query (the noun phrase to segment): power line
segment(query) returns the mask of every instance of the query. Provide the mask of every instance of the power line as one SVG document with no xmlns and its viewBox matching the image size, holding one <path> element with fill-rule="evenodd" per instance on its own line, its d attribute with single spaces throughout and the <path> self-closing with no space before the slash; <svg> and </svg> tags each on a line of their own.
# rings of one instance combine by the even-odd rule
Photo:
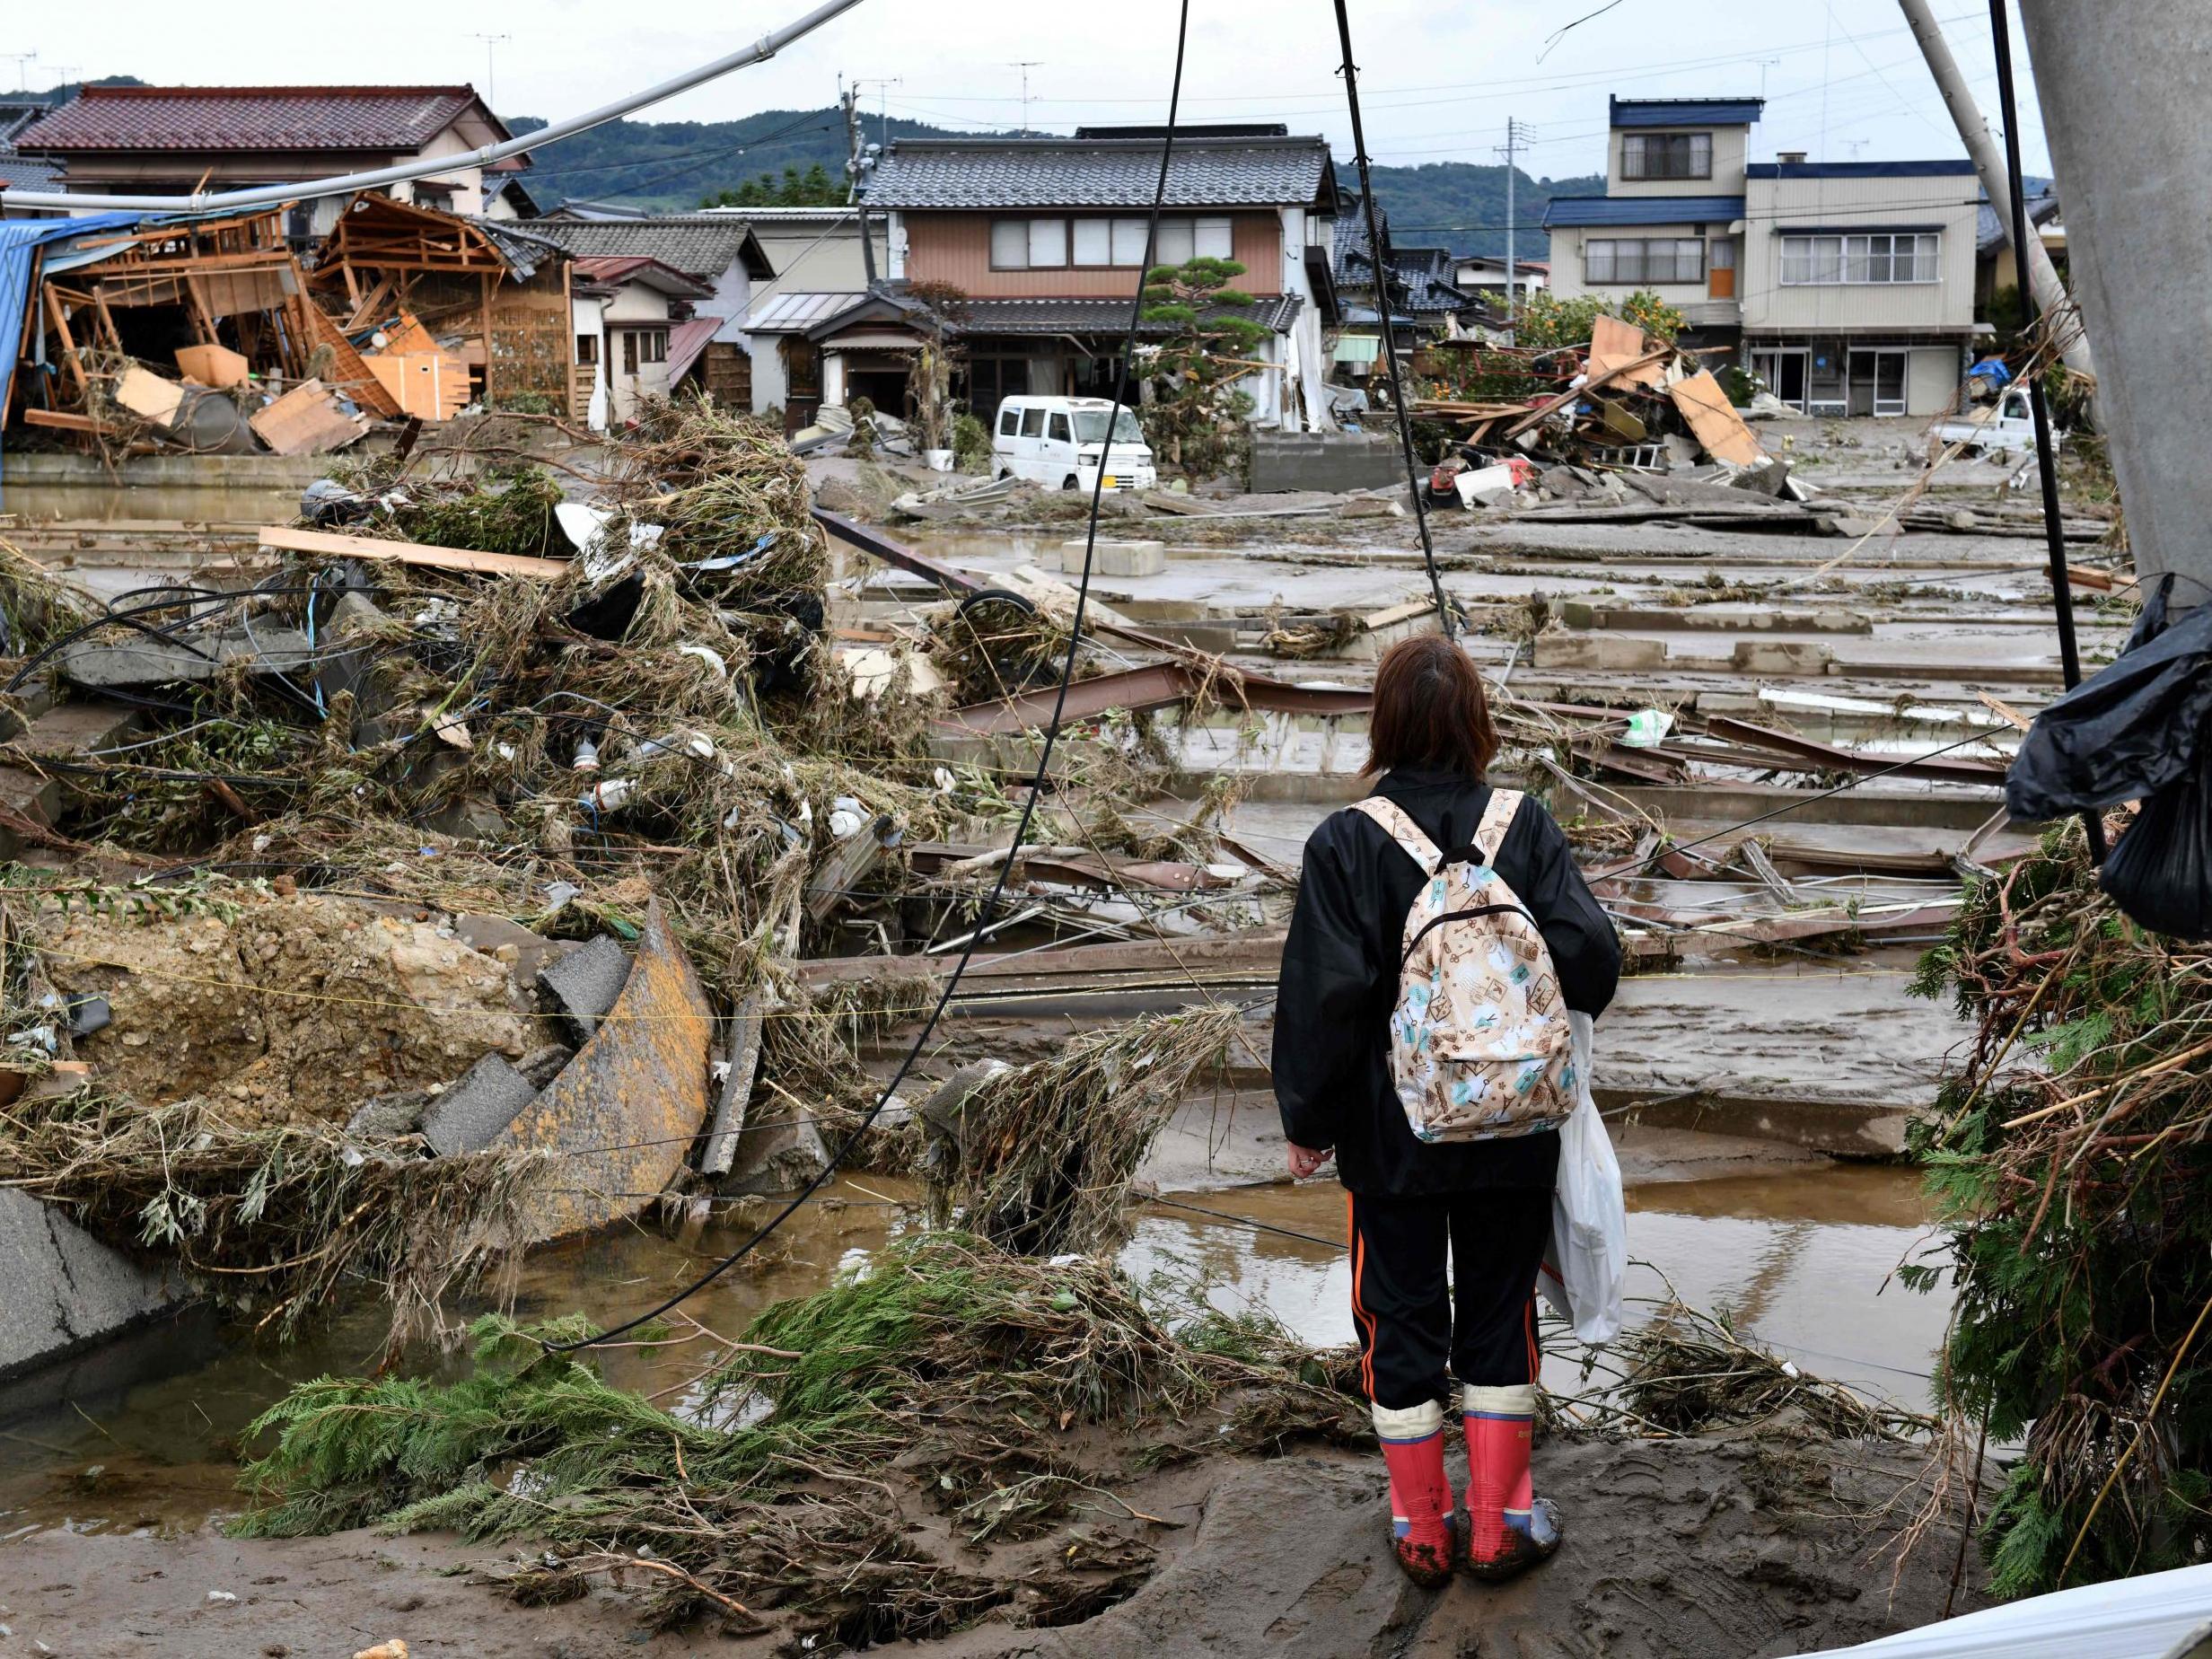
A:
<svg viewBox="0 0 2212 1659">
<path fill-rule="evenodd" d="M 1107 456 L 1102 453 L 1092 487 L 1084 562 L 1054 707 L 1007 855 L 998 862 L 996 874 L 953 968 L 926 1020 L 877 1100 L 814 1177 L 749 1239 L 683 1288 L 649 1310 L 584 1341 L 544 1344 L 549 1352 L 566 1352 L 600 1345 L 637 1329 L 677 1307 L 747 1257 L 803 1207 L 830 1180 L 877 1120 L 923 1052 L 961 981 L 996 912 L 1045 791 L 1081 649 L 1102 509 Z M 1181 0 L 1169 107 L 1154 193 L 1148 214 L 1145 268 L 1151 266 L 1169 181 L 1186 54 L 1190 0 Z M 1131 370 L 1145 301 L 1141 282 L 1131 300 L 1125 340 L 1118 358 L 1114 394 L 1107 422 L 1107 448 L 1128 399 Z"/>
</svg>

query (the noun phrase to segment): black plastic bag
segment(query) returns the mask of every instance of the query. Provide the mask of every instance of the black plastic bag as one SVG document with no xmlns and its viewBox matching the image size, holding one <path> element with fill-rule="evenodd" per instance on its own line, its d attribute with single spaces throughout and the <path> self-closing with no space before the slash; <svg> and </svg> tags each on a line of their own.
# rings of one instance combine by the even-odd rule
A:
<svg viewBox="0 0 2212 1659">
<path fill-rule="evenodd" d="M 2099 873 L 2102 888 L 2129 916 L 2146 928 L 2187 940 L 2212 939 L 2212 733 L 2199 732 L 2194 765 L 2181 778 L 2150 796 Z"/>
<path fill-rule="evenodd" d="M 2169 574 L 2148 593 L 2141 617 L 2120 655 L 2102 671 L 2040 712 L 2006 777 L 2006 803 L 2014 818 L 2040 821 L 2133 800 L 2149 801 L 2201 768 L 2212 706 L 2212 601 L 2200 605 L 2177 623 L 2169 623 L 2168 603 L 2174 577 Z"/>
</svg>

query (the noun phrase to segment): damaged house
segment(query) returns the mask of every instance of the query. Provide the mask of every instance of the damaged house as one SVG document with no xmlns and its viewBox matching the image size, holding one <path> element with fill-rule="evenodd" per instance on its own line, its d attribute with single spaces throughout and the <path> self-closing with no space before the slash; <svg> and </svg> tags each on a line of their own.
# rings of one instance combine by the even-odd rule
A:
<svg viewBox="0 0 2212 1659">
<path fill-rule="evenodd" d="M 988 423 L 1004 397 L 1021 394 L 1110 395 L 1114 361 L 1144 267 L 1146 221 L 1160 169 L 1160 127 L 1079 127 L 1073 136 L 893 140 L 865 188 L 865 206 L 888 214 L 890 281 L 956 290 L 970 408 Z M 1295 430 L 1327 425 L 1321 335 L 1333 298 L 1328 272 L 1339 198 L 1328 143 L 1275 125 L 1182 127 L 1176 135 L 1154 264 L 1176 265 L 1198 256 L 1237 260 L 1246 269 L 1236 284 L 1256 302 L 1251 315 L 1268 331 L 1251 354 L 1260 366 L 1244 381 L 1256 425 Z M 922 342 L 922 333 L 893 315 L 863 319 L 860 306 L 816 319 L 807 338 L 842 362 L 824 381 L 889 371 Z"/>
<path fill-rule="evenodd" d="M 176 196 L 327 178 L 450 155 L 453 165 L 431 177 L 391 187 L 392 197 L 470 216 L 514 217 L 528 202 L 506 187 L 530 164 L 526 156 L 511 157 L 487 169 L 470 159 L 473 151 L 514 136 L 470 84 L 413 86 L 85 86 L 68 102 L 29 123 L 15 136 L 16 147 L 59 166 L 59 188 L 77 193 Z M 285 229 L 297 245 L 329 231 L 345 198 L 326 198 L 294 205 Z"/>
<path fill-rule="evenodd" d="M 1683 345 L 1722 348 L 1795 410 L 1814 416 L 1934 416 L 1949 406 L 1977 338 L 1974 302 L 1978 185 L 1967 159 L 1829 163 L 1786 152 L 1772 162 L 1747 162 L 1750 130 L 1764 109 L 1760 99 L 1615 100 L 1611 100 L 1607 193 L 1600 198 L 1554 199 L 1546 209 L 1553 291 L 1564 299 L 1594 294 L 1617 301 L 1646 288 L 1684 313 Z"/>
<path fill-rule="evenodd" d="M 752 364 L 742 332 L 756 286 L 773 281 L 776 272 L 750 224 L 724 215 L 698 214 L 584 217 L 566 212 L 528 223 L 527 232 L 561 247 L 577 259 L 575 329 L 578 378 L 587 399 L 594 372 L 607 387 L 614 419 L 627 418 L 640 391 L 662 393 L 689 382 L 733 409 L 753 410 Z M 674 313 L 689 304 L 688 319 Z"/>
</svg>

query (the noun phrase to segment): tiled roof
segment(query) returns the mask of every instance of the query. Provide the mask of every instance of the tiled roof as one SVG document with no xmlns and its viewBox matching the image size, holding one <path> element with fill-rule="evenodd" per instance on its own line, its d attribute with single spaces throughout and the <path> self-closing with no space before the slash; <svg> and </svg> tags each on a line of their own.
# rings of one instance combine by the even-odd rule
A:
<svg viewBox="0 0 2212 1659">
<path fill-rule="evenodd" d="M 523 227 L 582 258 L 645 257 L 698 277 L 714 279 L 739 259 L 753 233 L 745 221 L 724 215 L 674 215 L 621 218 L 557 219 L 526 221 Z"/>
<path fill-rule="evenodd" d="M 145 87 L 91 87 L 17 136 L 19 147 L 58 152 L 171 150 L 224 153 L 268 151 L 372 151 L 417 148 L 434 138 L 479 102 L 470 86 Z M 486 113 L 487 124 L 504 137 L 505 129 Z"/>
<path fill-rule="evenodd" d="M 1547 205 L 1542 223 L 1545 228 L 1619 225 L 1649 225 L 1692 223 L 1727 223 L 1744 215 L 1744 197 L 1602 197 L 1552 198 Z"/>
<path fill-rule="evenodd" d="M 1745 169 L 1746 177 L 1764 180 L 1838 180 L 1971 176 L 1976 171 L 1972 162 L 1964 158 L 1910 161 L 1824 162 L 1804 162 L 1749 163 Z"/>
<path fill-rule="evenodd" d="M 947 140 L 894 139 L 879 161 L 866 189 L 867 205 L 878 208 L 951 210 L 1011 207 L 1150 206 L 1159 180 L 1161 144 L 1149 139 L 1005 138 Z M 1324 138 L 1294 137 L 1177 138 L 1172 157 L 1164 205 L 1171 207 L 1299 205 L 1313 201 L 1331 186 L 1330 158 Z"/>
<path fill-rule="evenodd" d="M 2055 185 L 2047 180 L 2039 183 L 2030 180 L 2023 193 L 2030 221 L 2040 226 L 2059 215 L 2060 206 Z M 1996 210 L 1988 201 L 1985 191 L 1981 195 L 1978 205 L 1977 234 L 1977 250 L 1986 252 L 2005 243 L 2002 224 Z"/>
<path fill-rule="evenodd" d="M 668 295 L 683 298 L 707 297 L 713 290 L 706 284 L 655 259 L 643 257 L 587 257 L 575 259 L 574 276 L 587 281 L 604 285 L 639 282 Z"/>
<path fill-rule="evenodd" d="M 972 299 L 961 302 L 959 327 L 965 335 L 1042 334 L 1120 335 L 1128 331 L 1131 303 L 1125 299 Z M 1277 334 L 1287 332 L 1302 304 L 1298 295 L 1286 295 L 1256 301 L 1253 306 L 1225 312 L 1255 320 Z M 1138 324 L 1140 336 L 1163 337 L 1176 331 L 1177 324 L 1147 321 Z"/>
<path fill-rule="evenodd" d="M 53 163 L 29 157 L 0 154 L 0 189 L 44 189 L 56 184 L 62 177 L 60 167 Z"/>
<path fill-rule="evenodd" d="M 1609 100 L 1611 126 L 1615 128 L 1701 126 L 1751 125 L 1761 118 L 1763 99 L 1624 100 L 1615 97 Z"/>
</svg>

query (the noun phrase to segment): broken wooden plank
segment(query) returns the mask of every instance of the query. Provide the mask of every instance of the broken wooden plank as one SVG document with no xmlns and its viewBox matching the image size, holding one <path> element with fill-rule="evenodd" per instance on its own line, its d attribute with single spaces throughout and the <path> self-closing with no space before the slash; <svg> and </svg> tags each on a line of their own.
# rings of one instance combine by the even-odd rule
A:
<svg viewBox="0 0 2212 1659">
<path fill-rule="evenodd" d="M 34 408 L 27 408 L 23 412 L 23 420 L 29 425 L 83 434 L 97 434 L 102 430 L 99 422 L 91 417 L 82 414 Z"/>
<path fill-rule="evenodd" d="M 1671 353 L 1672 347 L 1665 347 L 1647 354 L 1636 361 L 1613 367 L 1602 373 L 1589 375 L 1581 385 L 1570 388 L 1539 405 L 1505 432 L 1504 438 L 1511 440 L 1532 429 L 1559 409 L 1648 365 L 1663 362 Z"/>
<path fill-rule="evenodd" d="M 1753 465 L 1767 459 L 1763 449 L 1738 414 L 1708 369 L 1669 385 L 1668 395 L 1704 450 L 1716 460 L 1739 466 Z"/>
<path fill-rule="evenodd" d="M 408 564 L 424 567 L 489 575 L 557 578 L 570 569 L 567 561 L 433 546 L 285 527 L 265 527 L 259 531 L 259 545 L 268 549 Z"/>
<path fill-rule="evenodd" d="M 1592 346 L 1585 360 L 1585 373 L 1594 377 L 1619 370 L 1625 383 L 1657 388 L 1664 378 L 1656 362 L 1650 360 L 1650 347 L 1644 330 L 1622 320 L 1602 313 L 1593 320 Z"/>
<path fill-rule="evenodd" d="M 348 415 L 338 407 L 335 393 L 318 380 L 308 380 L 249 417 L 249 426 L 268 448 L 279 455 L 310 455 L 324 453 L 356 441 L 365 433 L 370 423 L 365 416 Z"/>
<path fill-rule="evenodd" d="M 403 412 L 397 399 L 383 385 L 337 322 L 311 301 L 305 307 L 313 347 L 329 347 L 334 362 L 331 377 L 357 404 L 383 418 L 399 417 Z M 382 286 L 389 287 L 390 278 Z"/>
</svg>

